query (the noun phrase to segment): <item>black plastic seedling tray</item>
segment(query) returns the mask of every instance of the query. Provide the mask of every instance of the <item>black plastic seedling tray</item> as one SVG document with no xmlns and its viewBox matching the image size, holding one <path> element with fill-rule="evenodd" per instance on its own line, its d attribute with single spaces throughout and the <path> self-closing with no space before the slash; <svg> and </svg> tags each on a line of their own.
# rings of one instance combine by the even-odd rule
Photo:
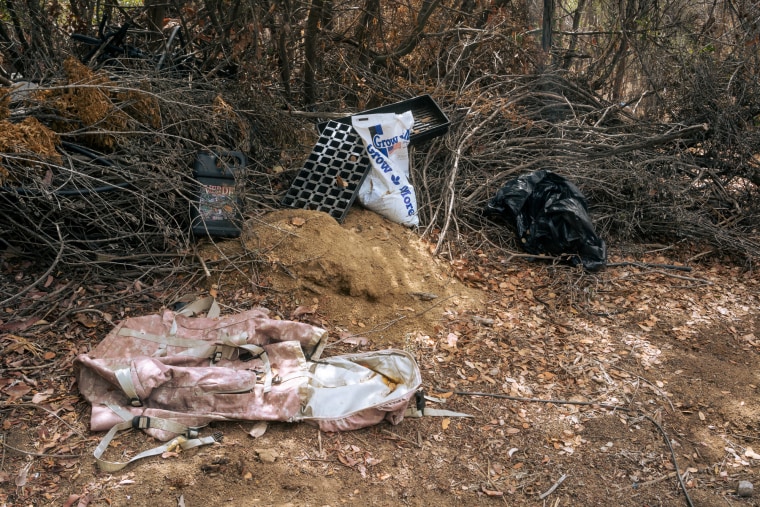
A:
<svg viewBox="0 0 760 507">
<path fill-rule="evenodd" d="M 392 112 L 398 114 L 411 110 L 414 118 L 414 123 L 410 136 L 410 144 L 414 145 L 444 134 L 448 131 L 450 121 L 430 95 L 422 95 L 414 98 L 358 113 L 355 116 L 366 114 L 385 113 Z M 351 125 L 351 115 L 334 120 L 330 120 L 344 124 Z M 318 131 L 322 132 L 328 122 L 324 122 L 317 125 Z"/>
<path fill-rule="evenodd" d="M 342 222 L 356 197 L 359 188 L 369 172 L 370 162 L 363 144 L 351 125 L 335 121 L 329 121 L 325 125 L 315 146 L 282 201 L 282 206 L 327 212 L 339 222 Z"/>
</svg>

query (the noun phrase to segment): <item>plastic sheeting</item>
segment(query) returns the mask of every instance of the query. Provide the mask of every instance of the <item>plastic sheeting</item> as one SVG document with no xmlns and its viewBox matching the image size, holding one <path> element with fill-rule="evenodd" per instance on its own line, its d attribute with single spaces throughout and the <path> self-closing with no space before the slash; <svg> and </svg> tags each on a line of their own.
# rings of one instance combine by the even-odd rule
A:
<svg viewBox="0 0 760 507">
<path fill-rule="evenodd" d="M 585 269 L 592 271 L 600 269 L 606 265 L 606 246 L 604 241 L 596 234 L 588 212 L 588 206 L 584 196 L 574 184 L 561 176 L 545 169 L 518 177 L 506 183 L 487 204 L 486 215 L 490 217 L 499 217 L 514 227 L 518 240 L 526 252 L 538 255 L 548 255 L 566 257 L 568 262 L 573 265 L 582 264 Z"/>
</svg>

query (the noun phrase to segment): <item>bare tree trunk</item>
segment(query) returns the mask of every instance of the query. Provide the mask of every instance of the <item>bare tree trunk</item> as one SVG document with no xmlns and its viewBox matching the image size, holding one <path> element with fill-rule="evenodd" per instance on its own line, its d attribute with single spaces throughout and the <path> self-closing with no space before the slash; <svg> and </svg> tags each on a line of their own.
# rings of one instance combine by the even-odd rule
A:
<svg viewBox="0 0 760 507">
<path fill-rule="evenodd" d="M 7 46 L 5 50 L 10 57 L 10 62 L 7 62 L 13 67 L 13 72 L 22 74 L 26 73 L 23 64 L 23 56 L 22 52 L 18 51 L 17 46 L 10 33 L 7 32 L 3 23 L 0 23 L 0 41 L 5 42 Z M 6 9 L 9 3 L 6 0 Z M 9 8 L 8 12 L 12 12 Z"/>
<path fill-rule="evenodd" d="M 543 0 L 542 38 L 541 39 L 542 47 L 543 51 L 548 53 L 550 51 L 552 43 L 552 39 L 554 8 L 554 0 Z"/>
<path fill-rule="evenodd" d="M 321 13 L 322 11 L 322 16 L 321 20 L 323 29 L 328 31 L 333 29 L 333 0 L 324 0 L 323 3 Z"/>
<path fill-rule="evenodd" d="M 412 52 L 417 45 L 423 33 L 425 25 L 432 14 L 440 4 L 442 0 L 424 0 L 420 11 L 418 14 L 416 22 L 411 34 L 402 42 L 398 48 L 391 53 L 377 56 L 373 59 L 375 63 L 384 63 L 389 59 L 402 57 Z"/>
<path fill-rule="evenodd" d="M 277 41 L 277 50 L 281 79 L 284 88 L 286 99 L 291 100 L 292 96 L 292 92 L 290 84 L 291 74 L 290 60 L 289 56 L 288 47 L 289 38 L 291 31 L 291 6 L 289 0 L 280 0 L 280 20 Z"/>
<path fill-rule="evenodd" d="M 584 9 L 586 4 L 586 0 L 578 0 L 577 6 L 573 14 L 572 32 L 575 32 L 570 37 L 567 52 L 567 56 L 563 58 L 562 68 L 566 70 L 570 67 L 578 42 L 578 36 L 574 34 L 578 31 L 583 14 Z"/>
<path fill-rule="evenodd" d="M 313 104 L 316 100 L 317 93 L 316 86 L 317 51 L 319 32 L 319 23 L 323 15 L 323 0 L 312 0 L 312 2 L 306 25 L 305 40 L 305 48 L 304 91 L 306 104 Z"/>
<path fill-rule="evenodd" d="M 147 9 L 148 24 L 150 29 L 157 32 L 161 31 L 163 27 L 163 21 L 166 15 L 166 5 L 165 0 L 144 0 L 144 5 Z"/>
<path fill-rule="evenodd" d="M 370 51 L 369 47 L 372 36 L 376 31 L 379 23 L 380 4 L 378 0 L 367 0 L 365 7 L 357 28 L 356 37 L 359 49 L 359 64 L 364 65 L 368 64 L 370 60 Z"/>
</svg>

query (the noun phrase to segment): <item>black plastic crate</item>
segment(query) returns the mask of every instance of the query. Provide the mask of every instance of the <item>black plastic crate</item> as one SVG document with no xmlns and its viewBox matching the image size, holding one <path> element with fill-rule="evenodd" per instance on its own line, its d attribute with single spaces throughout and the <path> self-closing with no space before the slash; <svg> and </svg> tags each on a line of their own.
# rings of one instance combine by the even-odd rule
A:
<svg viewBox="0 0 760 507">
<path fill-rule="evenodd" d="M 423 95 L 414 98 L 358 113 L 354 116 L 366 114 L 385 113 L 391 112 L 398 114 L 411 110 L 414 118 L 414 123 L 410 135 L 410 144 L 414 145 L 444 134 L 448 131 L 450 124 L 449 120 L 430 95 Z M 351 125 L 351 115 L 334 120 L 330 120 L 344 124 Z M 328 122 L 322 122 L 317 125 L 317 129 L 321 133 Z"/>
<path fill-rule="evenodd" d="M 337 121 L 329 121 L 325 125 L 315 146 L 282 201 L 282 206 L 327 212 L 339 222 L 342 222 L 356 197 L 359 188 L 369 172 L 370 162 L 362 141 L 351 126 Z"/>
</svg>

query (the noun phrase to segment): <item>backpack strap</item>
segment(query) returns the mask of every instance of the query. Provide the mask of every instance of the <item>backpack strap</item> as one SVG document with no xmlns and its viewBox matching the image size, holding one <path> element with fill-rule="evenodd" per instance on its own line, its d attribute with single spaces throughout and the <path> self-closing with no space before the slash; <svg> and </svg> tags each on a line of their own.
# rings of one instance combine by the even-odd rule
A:
<svg viewBox="0 0 760 507">
<path fill-rule="evenodd" d="M 211 364 L 223 359 L 234 359 L 241 348 L 262 361 L 264 370 L 264 393 L 269 393 L 272 387 L 273 377 L 270 360 L 264 348 L 258 345 L 247 343 L 248 336 L 247 332 L 231 335 L 221 333 L 217 343 L 212 343 L 208 341 L 178 337 L 174 334 L 176 330 L 174 324 L 169 334 L 153 334 L 138 330 L 122 327 L 118 331 L 119 335 L 155 342 L 163 346 L 158 350 L 163 350 L 165 355 L 165 346 L 172 346 L 185 348 L 179 355 L 201 358 L 208 358 Z M 142 406 L 142 402 L 137 395 L 131 376 L 130 366 L 113 369 L 123 393 L 128 397 L 132 406 Z"/>
<path fill-rule="evenodd" d="M 161 454 L 178 449 L 184 450 L 213 443 L 221 440 L 221 432 L 208 437 L 198 437 L 199 428 L 189 427 L 171 420 L 161 418 L 142 416 L 134 416 L 128 411 L 109 403 L 108 407 L 125 420 L 113 426 L 103 438 L 93 453 L 99 468 L 107 472 L 114 472 L 122 469 L 131 463 L 144 458 Z M 119 462 L 105 461 L 102 457 L 115 435 L 120 431 L 128 429 L 146 429 L 148 428 L 156 428 L 179 434 L 174 439 L 163 445 L 141 452 L 125 462 Z"/>
<path fill-rule="evenodd" d="M 182 315 L 190 317 L 205 312 L 208 318 L 216 318 L 220 316 L 221 310 L 219 305 L 213 296 L 206 296 L 208 297 L 198 299 L 183 307 L 176 314 Z"/>
<path fill-rule="evenodd" d="M 469 418 L 474 416 L 469 414 L 456 412 L 443 409 L 435 409 L 426 407 L 426 397 L 423 390 L 415 392 L 415 405 L 411 407 L 408 407 L 405 413 L 405 417 L 415 418 L 428 417 L 462 417 Z"/>
<path fill-rule="evenodd" d="M 413 418 L 430 417 L 462 417 L 469 418 L 473 417 L 472 415 L 443 409 L 439 409 L 425 408 L 421 410 L 414 407 L 409 407 L 405 413 L 405 417 Z"/>
<path fill-rule="evenodd" d="M 137 394 L 131 375 L 131 368 L 129 366 L 121 368 L 117 368 L 113 370 L 115 376 L 123 393 L 129 398 L 129 402 L 131 406 L 138 407 L 142 406 L 142 402 Z"/>
</svg>

